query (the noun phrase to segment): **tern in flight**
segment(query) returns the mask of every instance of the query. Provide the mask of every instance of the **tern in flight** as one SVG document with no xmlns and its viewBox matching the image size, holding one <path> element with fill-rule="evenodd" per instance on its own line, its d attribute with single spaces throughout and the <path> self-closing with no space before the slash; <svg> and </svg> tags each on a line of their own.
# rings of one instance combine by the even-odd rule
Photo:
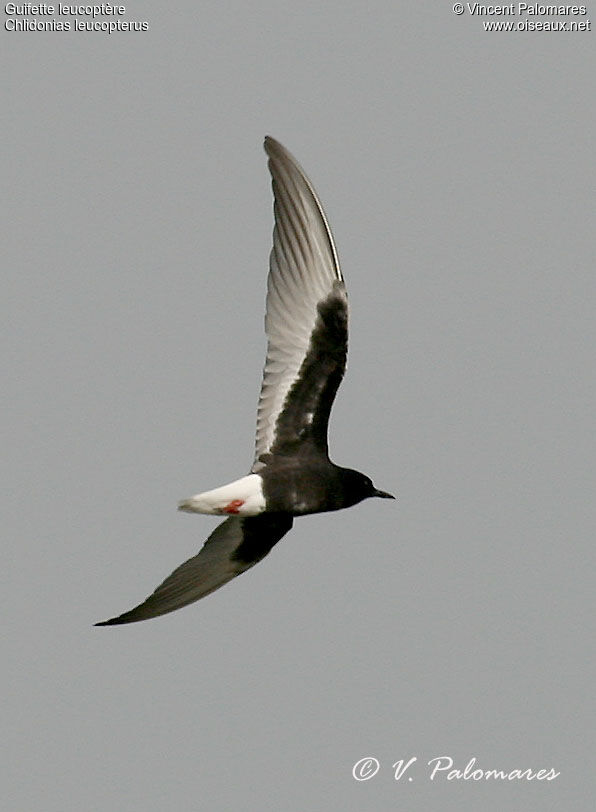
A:
<svg viewBox="0 0 596 812">
<path fill-rule="evenodd" d="M 331 407 L 346 368 L 348 325 L 347 295 L 334 242 L 323 208 L 310 181 L 292 155 L 277 141 L 267 136 L 264 145 L 272 178 L 275 222 L 267 288 L 265 326 L 268 342 L 257 416 L 255 457 L 249 474 L 229 484 L 199 494 L 179 503 L 180 511 L 227 516 L 208 538 L 199 553 L 173 571 L 143 603 L 119 616 L 96 624 L 100 626 L 130 623 L 166 614 L 200 599 L 259 562 L 292 527 L 294 517 L 347 508 L 369 497 L 394 498 L 391 494 L 376 488 L 369 477 L 352 469 L 337 466 L 329 460 L 327 433 Z"/>
</svg>

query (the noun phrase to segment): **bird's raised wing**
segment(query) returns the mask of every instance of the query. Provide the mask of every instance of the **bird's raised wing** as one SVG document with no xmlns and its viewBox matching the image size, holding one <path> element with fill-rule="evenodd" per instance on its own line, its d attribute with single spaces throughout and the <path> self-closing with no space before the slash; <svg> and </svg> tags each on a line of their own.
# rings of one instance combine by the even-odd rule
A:
<svg viewBox="0 0 596 812">
<path fill-rule="evenodd" d="M 256 446 L 253 473 L 263 468 L 269 454 L 290 455 L 304 453 L 327 455 L 327 425 L 333 400 L 344 373 L 347 353 L 347 297 L 331 232 L 321 205 L 310 182 L 291 154 L 274 139 L 267 137 L 264 145 L 269 158 L 268 164 L 272 178 L 275 223 L 268 281 L 265 325 L 268 343 L 257 417 Z"/>
<path fill-rule="evenodd" d="M 261 560 L 271 549 L 291 528 L 293 521 L 291 515 L 270 513 L 254 517 L 230 517 L 216 528 L 197 555 L 188 560 L 171 573 L 143 603 L 120 616 L 95 624 L 99 626 L 123 624 L 144 620 L 168 613 L 191 603 L 214 591 Z"/>
</svg>

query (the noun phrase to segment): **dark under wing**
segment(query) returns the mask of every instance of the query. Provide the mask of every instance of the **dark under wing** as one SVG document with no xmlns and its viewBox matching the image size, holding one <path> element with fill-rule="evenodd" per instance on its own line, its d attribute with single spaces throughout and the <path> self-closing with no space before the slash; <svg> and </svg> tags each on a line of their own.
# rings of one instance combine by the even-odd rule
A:
<svg viewBox="0 0 596 812">
<path fill-rule="evenodd" d="M 307 352 L 296 379 L 287 395 L 282 409 L 277 419 L 273 443 L 270 450 L 271 454 L 293 455 L 318 453 L 326 457 L 328 452 L 328 422 L 333 401 L 344 374 L 347 356 L 347 302 L 342 290 L 330 294 L 328 298 L 318 305 L 318 315 Z"/>
<path fill-rule="evenodd" d="M 257 418 L 256 449 L 252 471 L 258 471 L 266 464 L 270 454 L 292 455 L 305 453 L 327 457 L 327 427 L 331 405 L 346 368 L 348 317 L 347 296 L 332 235 L 321 204 L 312 185 L 292 155 L 274 139 L 266 138 L 265 143 L 272 178 L 275 223 L 268 281 L 265 327 L 268 338 L 267 352 Z"/>
<path fill-rule="evenodd" d="M 259 562 L 290 529 L 293 522 L 292 515 L 271 513 L 247 518 L 232 516 L 217 527 L 207 540 L 199 553 L 185 562 L 171 573 L 146 600 L 131 610 L 117 617 L 95 624 L 99 626 L 123 624 L 140 621 L 168 613 L 194 602 L 217 589 Z"/>
</svg>

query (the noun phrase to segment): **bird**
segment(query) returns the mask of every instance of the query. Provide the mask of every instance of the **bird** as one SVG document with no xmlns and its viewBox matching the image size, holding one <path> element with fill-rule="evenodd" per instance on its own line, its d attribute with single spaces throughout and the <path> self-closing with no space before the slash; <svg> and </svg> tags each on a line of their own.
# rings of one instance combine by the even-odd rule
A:
<svg viewBox="0 0 596 812">
<path fill-rule="evenodd" d="M 267 135 L 264 145 L 272 180 L 274 225 L 267 284 L 265 327 L 268 342 L 258 405 L 254 460 L 249 473 L 235 481 L 179 502 L 180 511 L 227 516 L 208 538 L 199 553 L 174 570 L 146 600 L 127 612 L 94 625 L 103 626 L 133 623 L 169 613 L 202 598 L 261 561 L 292 526 L 295 517 L 350 507 L 368 498 L 395 499 L 394 495 L 376 488 L 369 477 L 353 469 L 338 466 L 330 460 L 328 450 L 328 425 L 332 404 L 345 372 L 347 356 L 348 318 L 347 294 L 332 233 L 315 189 L 293 155 L 275 139 Z"/>
</svg>

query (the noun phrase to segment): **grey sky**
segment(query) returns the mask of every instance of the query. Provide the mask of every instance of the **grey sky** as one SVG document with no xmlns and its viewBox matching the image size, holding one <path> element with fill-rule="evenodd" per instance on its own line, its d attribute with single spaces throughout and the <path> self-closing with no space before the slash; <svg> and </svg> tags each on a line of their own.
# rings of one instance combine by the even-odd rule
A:
<svg viewBox="0 0 596 812">
<path fill-rule="evenodd" d="M 593 728 L 594 348 L 594 33 L 484 32 L 482 17 L 453 13 L 451 3 L 293 4 L 159 4 L 127 4 L 125 20 L 149 21 L 146 33 L 1 32 L 3 69 L 4 333 L 3 492 L 7 557 L 4 583 L 5 808 L 38 812 L 156 810 L 533 810 L 589 809 L 595 786 L 588 734 Z M 263 315 L 272 223 L 270 182 L 261 141 L 268 132 L 294 152 L 318 189 L 336 239 L 351 304 L 350 363 L 331 418 L 331 457 L 370 474 L 378 486 L 398 494 L 397 503 L 366 502 L 346 512 L 303 518 L 260 565 L 190 608 L 131 627 L 94 629 L 92 623 L 129 608 L 202 544 L 217 520 L 176 513 L 178 499 L 239 477 L 250 468 L 264 348 Z M 460 770 L 475 756 L 481 769 L 560 770 L 555 781 L 429 780 L 428 760 L 449 755 Z M 355 782 L 351 767 L 365 755 L 379 759 L 380 772 L 369 781 Z M 393 780 L 391 764 L 414 756 L 411 782 Z"/>
</svg>

